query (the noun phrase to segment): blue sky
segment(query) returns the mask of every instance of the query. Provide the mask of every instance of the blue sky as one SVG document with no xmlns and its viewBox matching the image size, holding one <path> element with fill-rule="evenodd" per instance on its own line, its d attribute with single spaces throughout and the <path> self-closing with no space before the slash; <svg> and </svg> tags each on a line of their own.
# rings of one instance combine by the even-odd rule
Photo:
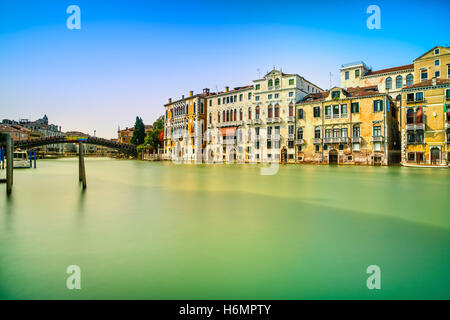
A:
<svg viewBox="0 0 450 320">
<path fill-rule="evenodd" d="M 163 112 L 163 105 L 169 97 L 178 98 L 192 90 L 198 92 L 207 87 L 212 90 L 249 84 L 258 77 L 258 68 L 262 76 L 274 66 L 288 73 L 297 73 L 325 89 L 330 87 L 330 71 L 333 86 L 339 84 L 339 68 L 341 64 L 361 59 L 376 69 L 406 64 L 436 45 L 450 45 L 448 33 L 450 5 L 448 1 L 294 1 L 159 1 L 111 0 L 107 1 L 85 0 L 81 1 L 49 0 L 32 1 L 12 0 L 0 0 L 0 119 L 38 118 L 46 113 L 52 122 L 63 126 L 63 130 L 78 130 L 109 138 L 116 136 L 117 127 L 132 126 L 137 114 L 150 124 Z M 66 8 L 73 3 L 81 8 L 81 30 L 69 30 L 66 26 L 67 15 Z M 366 27 L 367 7 L 374 4 L 381 8 L 381 30 L 370 30 Z"/>
</svg>

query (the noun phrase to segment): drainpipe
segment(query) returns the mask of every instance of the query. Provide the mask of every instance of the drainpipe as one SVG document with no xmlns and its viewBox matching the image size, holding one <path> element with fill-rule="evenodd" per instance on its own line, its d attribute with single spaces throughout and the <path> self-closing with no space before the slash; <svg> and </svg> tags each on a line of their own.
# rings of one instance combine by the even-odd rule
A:
<svg viewBox="0 0 450 320">
<path fill-rule="evenodd" d="M 388 159 L 387 140 L 387 128 L 388 130 L 386 123 L 387 102 L 388 100 L 386 95 L 384 98 L 384 109 L 383 116 L 384 136 L 384 146 L 385 160 L 386 166 L 388 163 Z"/>
<path fill-rule="evenodd" d="M 323 148 L 324 144 L 324 115 L 323 102 L 321 102 L 321 118 L 322 122 L 321 137 L 321 151 L 322 159 L 321 161 L 323 164 L 324 160 L 324 152 Z"/>
</svg>

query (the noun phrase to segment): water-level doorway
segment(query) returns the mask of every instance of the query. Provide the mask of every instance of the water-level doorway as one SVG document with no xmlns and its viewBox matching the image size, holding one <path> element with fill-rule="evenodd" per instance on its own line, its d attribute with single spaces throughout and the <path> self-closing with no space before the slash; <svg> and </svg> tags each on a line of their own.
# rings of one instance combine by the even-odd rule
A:
<svg viewBox="0 0 450 320">
<path fill-rule="evenodd" d="M 338 152 L 335 150 L 330 150 L 329 155 L 329 164 L 332 165 L 337 165 L 338 163 Z"/>
</svg>

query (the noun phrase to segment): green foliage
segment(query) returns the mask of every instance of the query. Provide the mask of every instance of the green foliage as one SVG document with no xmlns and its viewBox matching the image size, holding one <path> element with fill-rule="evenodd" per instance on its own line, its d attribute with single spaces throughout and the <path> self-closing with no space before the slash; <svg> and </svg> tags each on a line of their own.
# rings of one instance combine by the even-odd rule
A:
<svg viewBox="0 0 450 320">
<path fill-rule="evenodd" d="M 146 137 L 145 140 L 144 145 L 149 147 L 152 150 L 157 150 L 158 146 L 161 147 L 163 142 L 161 141 L 160 136 L 164 128 L 164 118 L 165 117 L 161 116 L 153 123 L 153 127 L 152 130 L 148 132 Z"/>
<path fill-rule="evenodd" d="M 131 143 L 136 146 L 137 146 L 144 143 L 145 135 L 145 126 L 143 121 L 142 118 L 138 117 L 136 117 L 136 120 L 134 128 L 133 136 L 131 140 Z"/>
</svg>

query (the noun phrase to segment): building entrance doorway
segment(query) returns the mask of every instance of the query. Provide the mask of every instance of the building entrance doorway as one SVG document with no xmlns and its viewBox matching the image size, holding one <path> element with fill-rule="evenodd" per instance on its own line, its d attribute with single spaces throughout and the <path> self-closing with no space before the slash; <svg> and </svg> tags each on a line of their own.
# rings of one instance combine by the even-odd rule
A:
<svg viewBox="0 0 450 320">
<path fill-rule="evenodd" d="M 441 153 L 439 148 L 433 147 L 435 148 L 431 148 L 430 153 L 431 160 L 431 164 L 436 165 L 440 163 L 440 153 Z"/>
<path fill-rule="evenodd" d="M 330 165 L 332 164 L 336 164 L 337 166 L 338 162 L 338 152 L 335 150 L 330 150 L 329 153 L 329 163 Z"/>
</svg>

